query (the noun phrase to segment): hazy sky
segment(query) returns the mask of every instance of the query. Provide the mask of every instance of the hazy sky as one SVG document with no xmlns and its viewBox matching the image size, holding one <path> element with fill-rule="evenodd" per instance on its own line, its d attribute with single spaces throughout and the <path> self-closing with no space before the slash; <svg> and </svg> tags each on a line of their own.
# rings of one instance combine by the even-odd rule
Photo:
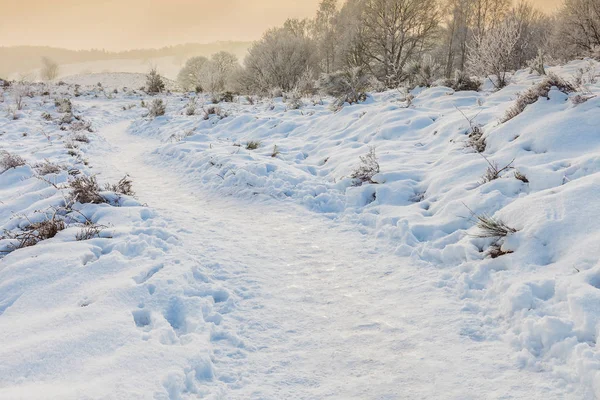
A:
<svg viewBox="0 0 600 400">
<path fill-rule="evenodd" d="M 223 40 L 241 40 L 245 41 L 258 39 L 267 28 L 282 24 L 288 17 L 313 17 L 319 0 L 0 0 L 0 46 L 23 45 L 47 45 L 74 49 L 103 48 L 110 50 L 120 50 L 145 47 L 158 47 L 183 43 L 202 43 Z M 534 0 L 537 4 L 545 8 L 552 9 L 562 0 Z"/>
</svg>

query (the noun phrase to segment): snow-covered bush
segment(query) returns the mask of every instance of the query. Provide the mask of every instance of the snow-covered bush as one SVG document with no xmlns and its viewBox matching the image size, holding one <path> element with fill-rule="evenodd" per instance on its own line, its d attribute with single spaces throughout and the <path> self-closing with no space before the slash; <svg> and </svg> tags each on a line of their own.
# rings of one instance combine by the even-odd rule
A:
<svg viewBox="0 0 600 400">
<path fill-rule="evenodd" d="M 481 215 L 477 215 L 477 227 L 479 228 L 480 232 L 474 236 L 481 238 L 502 238 L 517 232 L 517 230 L 509 226 L 501 220 L 490 216 L 485 214 Z"/>
<path fill-rule="evenodd" d="M 261 142 L 259 141 L 249 141 L 248 143 L 247 141 L 246 148 L 248 150 L 254 150 L 258 149 L 261 145 Z"/>
<path fill-rule="evenodd" d="M 16 168 L 25 165 L 26 163 L 24 159 L 18 155 L 12 154 L 6 151 L 0 151 L 0 174 L 10 169 Z"/>
<path fill-rule="evenodd" d="M 488 164 L 488 168 L 482 178 L 481 184 L 488 183 L 500 178 L 503 173 L 514 168 L 512 166 L 514 160 L 505 166 L 501 168 L 497 163 L 489 161 L 486 157 L 481 154 Z"/>
<path fill-rule="evenodd" d="M 454 77 L 455 78 L 446 80 L 445 85 L 451 88 L 456 91 L 479 91 L 481 87 L 481 82 L 478 78 L 473 79 L 464 71 L 456 70 Z"/>
<path fill-rule="evenodd" d="M 146 85 L 145 89 L 147 93 L 152 94 L 162 93 L 165 89 L 165 84 L 162 78 L 158 72 L 156 68 L 153 67 L 147 75 L 146 78 Z"/>
<path fill-rule="evenodd" d="M 353 104 L 366 100 L 368 90 L 372 77 L 362 68 L 357 67 L 343 71 L 339 71 L 329 74 L 322 74 L 319 80 L 318 85 L 322 93 L 336 98 L 336 106 L 340 107 L 345 103 Z"/>
<path fill-rule="evenodd" d="M 117 194 L 129 196 L 133 196 L 136 194 L 133 190 L 133 183 L 129 175 L 125 175 L 119 182 L 115 184 L 105 184 L 105 190 L 113 192 Z"/>
<path fill-rule="evenodd" d="M 56 106 L 58 112 L 63 113 L 71 113 L 72 111 L 72 102 L 67 98 L 62 98 L 58 99 L 55 99 L 55 108 Z"/>
<path fill-rule="evenodd" d="M 87 135 L 86 135 L 82 133 L 78 133 L 72 136 L 72 140 L 77 142 L 84 143 L 90 143 L 90 140 Z"/>
<path fill-rule="evenodd" d="M 34 168 L 36 169 L 37 173 L 41 176 L 60 173 L 64 168 L 61 166 L 55 163 L 46 160 L 42 163 L 36 164 Z"/>
<path fill-rule="evenodd" d="M 428 87 L 432 86 L 433 82 L 438 78 L 442 68 L 431 55 L 426 55 L 421 59 L 412 61 L 404 67 L 404 72 L 407 81 L 410 87 L 422 86 L 423 87 Z"/>
<path fill-rule="evenodd" d="M 520 94 L 515 103 L 505 114 L 501 121 L 503 123 L 512 119 L 519 115 L 525 110 L 527 106 L 533 104 L 538 101 L 540 97 L 548 98 L 549 93 L 552 88 L 555 87 L 563 93 L 568 94 L 577 90 L 573 85 L 554 74 L 549 74 L 538 84 L 530 88 L 521 94 Z"/>
<path fill-rule="evenodd" d="M 508 84 L 508 75 L 514 64 L 513 56 L 517 45 L 520 39 L 520 27 L 518 22 L 512 18 L 507 18 L 495 28 L 490 30 L 484 34 L 476 36 L 474 42 L 469 48 L 469 54 L 468 59 L 470 68 L 476 75 L 488 77 L 497 89 L 501 89 Z"/>
<path fill-rule="evenodd" d="M 287 110 L 296 110 L 302 108 L 304 105 L 301 93 L 296 90 L 293 90 L 289 92 L 284 94 L 284 101 L 286 102 L 286 106 Z"/>
<path fill-rule="evenodd" d="M 154 99 L 150 104 L 148 108 L 149 111 L 148 116 L 149 116 L 153 118 L 165 115 L 166 111 L 166 105 L 162 99 Z"/>
<path fill-rule="evenodd" d="M 544 63 L 545 58 L 544 53 L 540 50 L 539 49 L 537 56 L 527 62 L 527 65 L 529 69 L 530 73 L 536 73 L 539 75 L 546 75 L 546 71 Z"/>
<path fill-rule="evenodd" d="M 227 112 L 220 107 L 218 106 L 212 105 L 214 106 L 208 106 L 207 108 L 203 109 L 203 117 L 204 121 L 209 119 L 211 115 L 215 115 L 222 119 L 226 118 L 228 116 Z"/>
<path fill-rule="evenodd" d="M 190 99 L 190 100 L 187 105 L 185 111 L 185 115 L 190 116 L 191 116 L 195 115 L 196 111 L 197 108 L 195 99 Z"/>
<path fill-rule="evenodd" d="M 100 194 L 100 188 L 95 177 L 91 176 L 78 176 L 70 183 L 71 193 L 71 198 L 73 202 L 78 202 L 82 204 L 99 204 L 107 202 Z"/>
<path fill-rule="evenodd" d="M 380 172 L 380 166 L 375 152 L 375 148 L 371 147 L 368 154 L 360 157 L 361 163 L 352 174 L 351 178 L 355 180 L 357 185 L 361 185 L 364 183 L 374 183 L 372 180 L 374 176 Z"/>
<path fill-rule="evenodd" d="M 15 242 L 15 243 L 9 246 L 9 250 L 12 251 L 33 246 L 44 240 L 50 239 L 56 236 L 58 233 L 66 228 L 65 221 L 57 213 L 53 213 L 52 216 L 48 216 L 43 220 L 39 222 L 29 222 L 27 226 L 22 230 L 14 231 L 6 231 L 0 239 L 11 240 Z"/>
</svg>

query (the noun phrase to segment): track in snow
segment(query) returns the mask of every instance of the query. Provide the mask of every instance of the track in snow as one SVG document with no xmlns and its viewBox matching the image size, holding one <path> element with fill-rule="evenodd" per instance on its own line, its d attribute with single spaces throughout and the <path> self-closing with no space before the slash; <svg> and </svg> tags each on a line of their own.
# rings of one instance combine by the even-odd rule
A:
<svg viewBox="0 0 600 400">
<path fill-rule="evenodd" d="M 557 399 L 553 379 L 547 375 L 518 370 L 505 342 L 484 340 L 477 335 L 480 322 L 461 312 L 462 303 L 440 287 L 440 272 L 430 267 L 411 265 L 408 260 L 394 256 L 388 247 L 345 226 L 311 213 L 291 203 L 260 199 L 250 202 L 203 193 L 202 186 L 155 164 L 151 152 L 160 144 L 152 139 L 135 137 L 127 133 L 128 121 L 104 128 L 100 133 L 111 145 L 113 151 L 94 155 L 93 164 L 102 175 L 111 181 L 129 172 L 140 201 L 146 202 L 165 218 L 168 227 L 179 232 L 183 244 L 177 251 L 212 271 L 212 278 L 223 290 L 212 293 L 216 303 L 232 298 L 234 306 L 222 307 L 218 324 L 210 335 L 215 371 L 215 395 L 228 399 L 415 399 L 546 398 L 550 390 Z M 185 388 L 174 388 L 171 399 L 185 392 Z M 191 286 L 183 292 L 193 298 L 195 289 Z M 194 274 L 195 278 L 206 282 L 207 276 Z M 165 372 L 176 366 L 164 365 Z"/>
</svg>

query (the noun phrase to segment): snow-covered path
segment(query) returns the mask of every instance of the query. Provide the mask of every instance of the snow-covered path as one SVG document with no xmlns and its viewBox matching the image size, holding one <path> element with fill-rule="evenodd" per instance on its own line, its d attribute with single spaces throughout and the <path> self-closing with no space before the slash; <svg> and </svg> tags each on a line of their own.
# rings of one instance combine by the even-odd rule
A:
<svg viewBox="0 0 600 400">
<path fill-rule="evenodd" d="M 159 143 L 153 139 L 136 137 L 127 133 L 128 121 L 103 128 L 100 133 L 110 145 L 111 151 L 96 151 L 91 161 L 101 176 L 113 180 L 127 173 L 131 174 L 139 199 L 154 208 L 170 230 L 177 231 L 182 245 L 172 250 L 178 262 L 151 273 L 164 279 L 154 284 L 149 296 L 162 293 L 163 302 L 144 299 L 145 308 L 152 314 L 152 307 L 166 307 L 175 311 L 170 320 L 182 346 L 192 346 L 196 344 L 183 339 L 195 329 L 188 321 L 199 317 L 214 325 L 207 335 L 215 372 L 194 370 L 201 389 L 191 390 L 186 371 L 177 372 L 176 366 L 153 364 L 152 369 L 165 372 L 164 385 L 173 400 L 198 392 L 224 399 L 458 399 L 527 398 L 531 399 L 562 398 L 551 376 L 518 369 L 505 342 L 480 340 L 477 332 L 483 322 L 461 311 L 462 303 L 443 289 L 443 273 L 428 265 L 412 265 L 408 260 L 395 256 L 384 242 L 359 234 L 353 228 L 312 213 L 289 202 L 259 200 L 251 202 L 204 193 L 199 185 L 153 162 L 152 152 Z M 208 294 L 213 297 L 216 312 L 194 309 L 194 299 Z M 141 323 L 147 336 L 151 325 Z M 186 278 L 178 281 L 176 274 L 185 274 Z"/>
</svg>

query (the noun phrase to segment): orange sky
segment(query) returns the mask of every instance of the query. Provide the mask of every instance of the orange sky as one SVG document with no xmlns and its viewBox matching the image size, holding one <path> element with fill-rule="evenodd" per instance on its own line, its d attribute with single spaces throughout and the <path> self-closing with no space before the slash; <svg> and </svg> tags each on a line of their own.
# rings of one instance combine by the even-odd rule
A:
<svg viewBox="0 0 600 400">
<path fill-rule="evenodd" d="M 202 43 L 223 40 L 256 40 L 266 28 L 279 25 L 290 17 L 313 17 L 319 0 L 0 0 L 0 46 L 23 45 L 47 45 L 74 49 L 103 48 L 110 50 L 120 50 L 145 47 L 158 47 L 183 43 Z M 547 9 L 553 9 L 562 0 L 534 0 L 537 4 Z"/>
</svg>

